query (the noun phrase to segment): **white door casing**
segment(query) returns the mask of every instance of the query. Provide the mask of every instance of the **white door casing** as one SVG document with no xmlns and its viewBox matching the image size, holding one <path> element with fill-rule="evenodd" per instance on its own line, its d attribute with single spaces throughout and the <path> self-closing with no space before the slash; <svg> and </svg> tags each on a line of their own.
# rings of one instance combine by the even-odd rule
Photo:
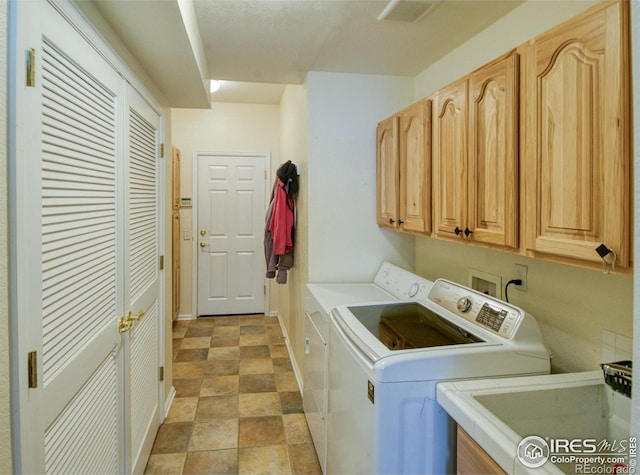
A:
<svg viewBox="0 0 640 475">
<path fill-rule="evenodd" d="M 151 445 L 159 422 L 157 370 L 163 306 L 158 305 L 159 273 L 147 271 L 152 253 L 157 267 L 159 205 L 137 208 L 139 188 L 158 197 L 157 173 L 134 185 L 134 168 L 145 153 L 128 153 L 142 142 L 129 133 L 129 112 L 135 110 L 157 129 L 153 141 L 156 146 L 159 115 L 151 119 L 139 96 L 133 93 L 111 62 L 88 41 L 81 28 L 72 25 L 63 6 L 40 2 L 15 2 L 19 27 L 16 37 L 15 98 L 15 184 L 12 192 L 15 245 L 11 274 L 16 293 L 12 317 L 17 329 L 11 352 L 16 355 L 17 421 L 14 442 L 18 458 L 14 467 L 24 473 L 125 473 L 144 469 L 144 448 Z M 146 315 L 130 333 L 119 334 L 117 320 L 135 305 L 145 308 Z M 35 50 L 35 86 L 25 84 L 23 51 Z M 141 224 L 152 251 L 137 259 L 133 250 L 141 235 L 125 233 Z M 29 389 L 27 355 L 30 351 L 37 355 L 37 386 Z M 153 360 L 153 381 L 136 376 L 147 370 Z M 141 283 L 138 292 L 128 292 L 137 278 Z"/>
<path fill-rule="evenodd" d="M 260 313 L 265 312 L 265 281 L 264 234 L 267 193 L 267 173 L 269 162 L 269 154 L 197 152 L 194 155 L 194 186 L 197 198 L 194 203 L 194 213 L 197 217 L 194 230 L 196 260 L 197 316 Z"/>
</svg>

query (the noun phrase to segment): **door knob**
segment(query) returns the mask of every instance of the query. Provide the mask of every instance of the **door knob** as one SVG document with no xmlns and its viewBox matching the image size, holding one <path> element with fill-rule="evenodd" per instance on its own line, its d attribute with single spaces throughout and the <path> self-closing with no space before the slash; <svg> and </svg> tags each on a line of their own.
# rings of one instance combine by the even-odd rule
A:
<svg viewBox="0 0 640 475">
<path fill-rule="evenodd" d="M 201 233 L 199 234 L 203 236 L 206 235 L 206 230 L 204 229 L 201 229 L 199 232 Z"/>
<path fill-rule="evenodd" d="M 202 240 L 199 244 L 201 248 L 207 247 L 208 245 L 209 244 L 203 241 Z"/>
</svg>

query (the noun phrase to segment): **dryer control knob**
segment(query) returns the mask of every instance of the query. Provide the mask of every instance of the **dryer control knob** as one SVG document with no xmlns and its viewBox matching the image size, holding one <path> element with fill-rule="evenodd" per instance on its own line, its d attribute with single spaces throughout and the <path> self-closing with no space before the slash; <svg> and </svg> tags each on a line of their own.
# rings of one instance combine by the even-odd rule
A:
<svg viewBox="0 0 640 475">
<path fill-rule="evenodd" d="M 472 305 L 472 301 L 470 297 L 461 297 L 457 302 L 457 308 L 460 312 L 465 313 L 469 311 L 471 309 Z"/>
</svg>

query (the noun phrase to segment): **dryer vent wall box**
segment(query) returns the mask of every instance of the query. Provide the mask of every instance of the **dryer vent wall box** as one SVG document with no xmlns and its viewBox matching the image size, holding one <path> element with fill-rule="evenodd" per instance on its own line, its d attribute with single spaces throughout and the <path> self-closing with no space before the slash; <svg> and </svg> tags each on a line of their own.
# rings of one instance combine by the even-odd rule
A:
<svg viewBox="0 0 640 475">
<path fill-rule="evenodd" d="M 475 269 L 469 269 L 469 287 L 487 295 L 500 299 L 502 298 L 502 281 L 501 277 L 492 275 Z"/>
</svg>

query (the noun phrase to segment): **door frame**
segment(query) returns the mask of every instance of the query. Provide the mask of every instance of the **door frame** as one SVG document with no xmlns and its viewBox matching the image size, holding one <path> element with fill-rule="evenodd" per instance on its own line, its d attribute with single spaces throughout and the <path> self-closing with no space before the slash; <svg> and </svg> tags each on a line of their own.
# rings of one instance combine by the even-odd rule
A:
<svg viewBox="0 0 640 475">
<path fill-rule="evenodd" d="M 194 151 L 192 157 L 192 247 L 192 315 L 193 319 L 198 319 L 198 253 L 197 244 L 198 228 L 197 224 L 198 212 L 198 198 L 199 194 L 198 183 L 198 166 L 200 157 L 241 157 L 246 158 L 255 157 L 256 159 L 263 158 L 266 172 L 265 199 L 266 208 L 262 211 L 266 213 L 270 199 L 271 188 L 270 184 L 271 180 L 271 152 L 234 152 L 212 151 Z M 265 274 L 264 279 L 264 284 L 266 288 L 263 311 L 265 315 L 269 315 L 270 303 L 270 287 Z"/>
</svg>

